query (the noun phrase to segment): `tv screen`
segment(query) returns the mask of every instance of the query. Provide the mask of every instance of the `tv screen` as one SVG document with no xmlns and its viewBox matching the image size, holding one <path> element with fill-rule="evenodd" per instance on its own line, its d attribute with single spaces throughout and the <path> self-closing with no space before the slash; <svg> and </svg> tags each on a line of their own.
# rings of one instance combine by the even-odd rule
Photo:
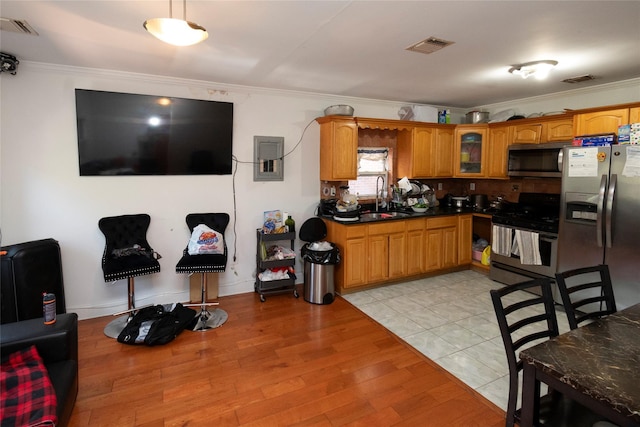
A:
<svg viewBox="0 0 640 427">
<path fill-rule="evenodd" d="M 89 90 L 75 89 L 80 176 L 118 175 L 170 175 L 231 174 L 232 166 L 232 147 L 233 103 Z"/>
</svg>

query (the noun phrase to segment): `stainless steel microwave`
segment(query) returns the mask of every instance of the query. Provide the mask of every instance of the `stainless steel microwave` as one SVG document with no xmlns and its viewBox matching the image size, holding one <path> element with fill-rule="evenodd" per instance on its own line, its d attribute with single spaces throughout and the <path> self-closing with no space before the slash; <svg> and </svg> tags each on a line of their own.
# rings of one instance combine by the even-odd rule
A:
<svg viewBox="0 0 640 427">
<path fill-rule="evenodd" d="M 562 161 L 562 148 L 572 143 L 568 142 L 562 142 L 560 143 L 532 144 L 515 144 L 508 147 L 508 176 L 521 177 L 561 177 Z"/>
</svg>

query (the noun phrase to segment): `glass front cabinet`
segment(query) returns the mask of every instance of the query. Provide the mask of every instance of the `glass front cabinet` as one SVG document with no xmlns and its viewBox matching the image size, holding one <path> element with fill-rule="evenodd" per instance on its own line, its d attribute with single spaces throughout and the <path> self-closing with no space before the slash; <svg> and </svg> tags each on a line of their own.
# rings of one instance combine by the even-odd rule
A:
<svg viewBox="0 0 640 427">
<path fill-rule="evenodd" d="M 456 128 L 456 138 L 455 171 L 455 177 L 481 177 L 485 176 L 485 166 L 487 138 L 487 125 L 461 125 Z"/>
</svg>

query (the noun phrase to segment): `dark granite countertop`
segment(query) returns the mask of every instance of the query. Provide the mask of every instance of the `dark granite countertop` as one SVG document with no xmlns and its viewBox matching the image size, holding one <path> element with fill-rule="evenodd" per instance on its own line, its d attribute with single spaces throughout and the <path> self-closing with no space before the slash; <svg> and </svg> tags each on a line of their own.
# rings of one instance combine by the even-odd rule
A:
<svg viewBox="0 0 640 427">
<path fill-rule="evenodd" d="M 410 209 L 397 211 L 392 211 L 382 210 L 378 213 L 384 214 L 388 213 L 399 212 L 401 216 L 382 218 L 366 218 L 366 213 L 375 213 L 375 210 L 363 210 L 358 220 L 349 219 L 341 220 L 331 216 L 321 216 L 324 219 L 347 225 L 352 224 L 359 224 L 383 221 L 405 220 L 415 218 L 442 216 L 446 216 L 460 214 L 482 214 L 482 212 L 469 207 L 462 208 L 446 207 L 439 206 L 434 208 L 429 208 L 425 213 L 418 213 L 414 212 Z"/>
<path fill-rule="evenodd" d="M 522 351 L 519 357 L 524 361 L 533 365 L 547 374 L 569 385 L 573 388 L 606 404 L 629 419 L 640 423 L 640 303 L 609 316 L 605 319 L 599 320 Z"/>
</svg>

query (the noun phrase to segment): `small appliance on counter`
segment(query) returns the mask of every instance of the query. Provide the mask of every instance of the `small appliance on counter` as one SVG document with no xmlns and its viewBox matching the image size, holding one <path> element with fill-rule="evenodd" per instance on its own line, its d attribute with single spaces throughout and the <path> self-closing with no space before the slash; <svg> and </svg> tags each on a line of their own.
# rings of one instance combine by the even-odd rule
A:
<svg viewBox="0 0 640 427">
<path fill-rule="evenodd" d="M 336 212 L 336 207 L 337 199 L 332 198 L 330 199 L 321 199 L 317 209 L 317 215 L 324 217 L 333 217 Z"/>
<path fill-rule="evenodd" d="M 487 195 L 483 194 L 476 194 L 471 196 L 471 201 L 472 207 L 476 210 L 482 211 L 488 207 L 488 199 Z"/>
</svg>

